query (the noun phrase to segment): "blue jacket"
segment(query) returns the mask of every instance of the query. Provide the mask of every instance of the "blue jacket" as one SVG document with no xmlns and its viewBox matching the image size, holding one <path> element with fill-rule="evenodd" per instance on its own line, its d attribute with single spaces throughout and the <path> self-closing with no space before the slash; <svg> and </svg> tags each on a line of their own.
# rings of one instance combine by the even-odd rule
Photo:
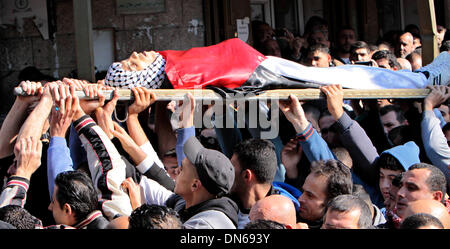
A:
<svg viewBox="0 0 450 249">
<path fill-rule="evenodd" d="M 300 204 L 298 200 L 299 197 L 301 196 L 302 192 L 293 186 L 283 182 L 274 182 L 272 183 L 273 187 L 273 190 L 274 194 L 278 194 L 287 197 L 291 199 L 294 205 L 297 212 L 299 211 Z"/>
</svg>

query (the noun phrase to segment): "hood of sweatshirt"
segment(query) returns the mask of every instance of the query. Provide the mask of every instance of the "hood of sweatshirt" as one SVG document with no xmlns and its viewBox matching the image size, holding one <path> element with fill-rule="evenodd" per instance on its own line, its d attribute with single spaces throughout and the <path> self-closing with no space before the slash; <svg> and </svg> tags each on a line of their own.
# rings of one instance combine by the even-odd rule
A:
<svg viewBox="0 0 450 249">
<path fill-rule="evenodd" d="M 381 153 L 381 154 L 385 154 L 386 153 L 391 155 L 397 159 L 406 171 L 413 165 L 417 163 L 420 163 L 420 159 L 419 157 L 420 149 L 413 140 L 402 145 L 396 146 Z"/>
<path fill-rule="evenodd" d="M 184 209 L 179 212 L 182 221 L 184 222 L 193 216 L 201 212 L 210 210 L 214 210 L 219 211 L 225 214 L 233 223 L 237 228 L 238 224 L 238 213 L 239 209 L 237 205 L 234 201 L 227 197 L 217 198 L 208 200 L 188 208 L 189 209 Z"/>
</svg>

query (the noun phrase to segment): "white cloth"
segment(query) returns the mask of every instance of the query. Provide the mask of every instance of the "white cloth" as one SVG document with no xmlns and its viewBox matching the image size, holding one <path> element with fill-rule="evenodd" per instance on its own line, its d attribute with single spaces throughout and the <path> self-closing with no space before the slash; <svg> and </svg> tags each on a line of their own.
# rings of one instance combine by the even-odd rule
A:
<svg viewBox="0 0 450 249">
<path fill-rule="evenodd" d="M 335 67 L 326 68 L 308 67 L 279 57 L 267 56 L 268 58 L 261 63 L 262 66 L 275 73 L 291 78 L 307 82 L 325 85 L 332 84 L 341 84 L 344 88 L 365 89 L 412 89 L 417 88 L 421 89 L 427 87 L 428 81 L 424 74 L 405 71 L 394 71 L 382 68 L 364 66 L 360 65 L 346 65 Z"/>
</svg>

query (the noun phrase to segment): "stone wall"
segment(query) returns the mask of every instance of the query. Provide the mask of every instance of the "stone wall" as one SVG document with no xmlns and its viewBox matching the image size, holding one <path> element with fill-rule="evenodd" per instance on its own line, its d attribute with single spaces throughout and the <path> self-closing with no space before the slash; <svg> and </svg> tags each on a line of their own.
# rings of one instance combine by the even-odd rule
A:
<svg viewBox="0 0 450 249">
<path fill-rule="evenodd" d="M 116 15 L 115 0 L 91 0 L 92 6 L 92 24 L 94 30 L 112 29 L 114 34 L 115 50 L 115 60 L 118 61 L 128 57 L 132 51 L 153 50 L 164 50 L 169 49 L 182 50 L 205 45 L 204 25 L 202 0 L 166 0 L 166 11 L 162 13 L 127 15 Z M 23 31 L 15 26 L 7 25 L 0 26 L 0 114 L 4 116 L 10 108 L 15 98 L 11 93 L 13 88 L 18 84 L 19 71 L 28 66 L 35 66 L 45 74 L 58 78 L 69 76 L 76 68 L 76 54 L 73 17 L 73 0 L 54 0 L 56 16 L 56 31 L 53 39 L 44 40 L 31 19 L 24 19 Z"/>
</svg>

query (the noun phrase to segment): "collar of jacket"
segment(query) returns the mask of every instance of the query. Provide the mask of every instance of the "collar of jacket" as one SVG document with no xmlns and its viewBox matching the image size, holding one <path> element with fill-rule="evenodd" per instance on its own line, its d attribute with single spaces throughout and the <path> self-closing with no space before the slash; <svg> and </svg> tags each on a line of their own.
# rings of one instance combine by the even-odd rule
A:
<svg viewBox="0 0 450 249">
<path fill-rule="evenodd" d="M 91 212 L 86 218 L 78 223 L 79 224 L 74 225 L 75 228 L 79 229 L 83 228 L 87 226 L 91 223 L 97 218 L 103 216 L 101 212 L 98 210 Z"/>
</svg>

